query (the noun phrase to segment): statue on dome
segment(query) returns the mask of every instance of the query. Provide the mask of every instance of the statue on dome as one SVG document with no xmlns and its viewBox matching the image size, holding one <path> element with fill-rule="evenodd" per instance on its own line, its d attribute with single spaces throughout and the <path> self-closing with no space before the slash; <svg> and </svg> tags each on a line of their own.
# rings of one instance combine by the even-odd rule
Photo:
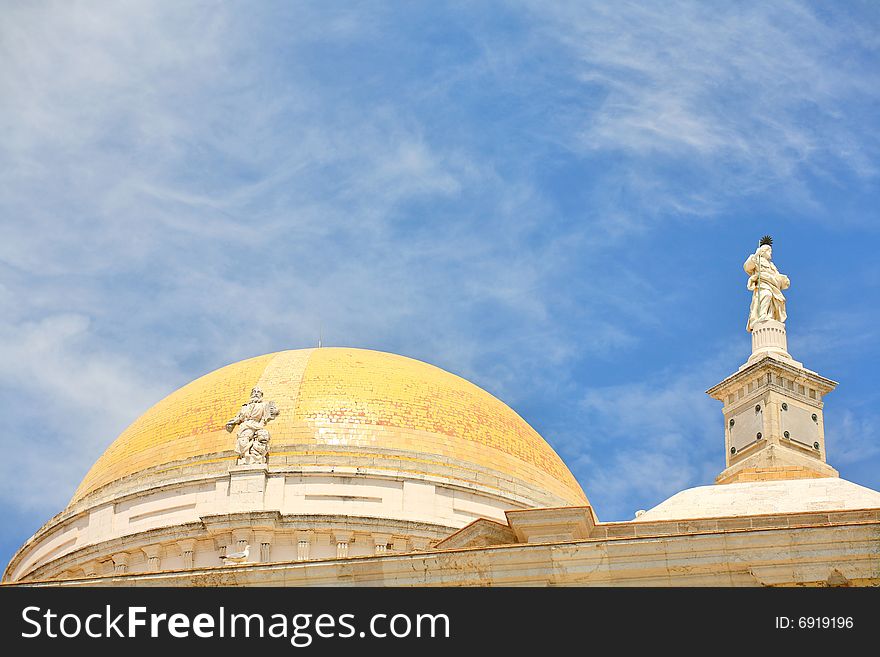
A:
<svg viewBox="0 0 880 657">
<path fill-rule="evenodd" d="M 746 288 L 753 292 L 747 325 L 747 331 L 751 332 L 757 323 L 766 320 L 774 320 L 785 323 L 787 317 L 786 310 L 786 301 L 782 291 L 790 287 L 790 279 L 785 275 L 780 273 L 776 266 L 772 261 L 772 238 L 767 234 L 760 241 L 759 246 L 755 253 L 749 256 L 744 264 L 744 270 L 749 276 Z"/>
<path fill-rule="evenodd" d="M 226 430 L 231 433 L 236 426 L 240 425 L 235 447 L 235 451 L 239 456 L 236 464 L 240 465 L 265 464 L 268 456 L 270 435 L 264 425 L 279 415 L 279 411 L 274 401 L 267 402 L 263 401 L 263 391 L 256 386 L 251 392 L 250 401 L 242 406 L 237 415 L 226 423 Z"/>
</svg>

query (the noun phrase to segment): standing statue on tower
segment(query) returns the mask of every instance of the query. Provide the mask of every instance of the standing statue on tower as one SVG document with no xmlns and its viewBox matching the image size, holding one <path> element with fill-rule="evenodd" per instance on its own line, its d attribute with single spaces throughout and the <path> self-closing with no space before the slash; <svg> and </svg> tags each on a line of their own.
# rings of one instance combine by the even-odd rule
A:
<svg viewBox="0 0 880 657">
<path fill-rule="evenodd" d="M 278 416 L 279 411 L 274 401 L 267 402 L 263 401 L 263 393 L 260 388 L 256 387 L 252 389 L 250 401 L 242 406 L 238 414 L 226 423 L 226 430 L 231 433 L 236 426 L 241 425 L 237 437 L 235 451 L 239 456 L 237 464 L 243 465 L 266 464 L 268 455 L 270 434 L 265 427 L 266 423 Z"/>
<path fill-rule="evenodd" d="M 772 239 L 768 234 L 760 240 L 759 246 L 755 253 L 749 256 L 744 264 L 744 270 L 749 276 L 747 287 L 753 293 L 747 325 L 747 331 L 751 332 L 758 322 L 769 319 L 785 323 L 787 317 L 785 305 L 786 301 L 782 291 L 790 287 L 790 279 L 785 275 L 780 273 L 776 266 L 772 261 Z"/>
</svg>

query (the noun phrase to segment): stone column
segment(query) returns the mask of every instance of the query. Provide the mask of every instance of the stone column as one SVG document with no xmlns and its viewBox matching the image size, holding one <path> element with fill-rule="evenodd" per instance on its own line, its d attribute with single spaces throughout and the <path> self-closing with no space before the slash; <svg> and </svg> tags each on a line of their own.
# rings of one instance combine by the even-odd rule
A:
<svg viewBox="0 0 880 657">
<path fill-rule="evenodd" d="M 388 544 L 391 542 L 391 534 L 373 534 L 374 552 L 378 555 L 386 553 Z"/>
<path fill-rule="evenodd" d="M 151 545 L 142 549 L 147 559 L 147 568 L 148 572 L 156 572 L 160 570 L 160 558 L 162 549 L 160 545 Z"/>
<path fill-rule="evenodd" d="M 219 533 L 214 536 L 215 546 L 216 544 L 219 556 L 225 556 L 229 552 L 234 552 L 234 549 L 229 549 L 232 539 L 230 533 Z"/>
<path fill-rule="evenodd" d="M 124 574 L 128 572 L 128 568 L 130 555 L 126 552 L 123 552 L 112 555 L 113 566 L 115 575 Z"/>
<path fill-rule="evenodd" d="M 297 561 L 307 561 L 310 557 L 311 534 L 308 532 L 299 532 L 297 535 Z"/>
<path fill-rule="evenodd" d="M 336 554 L 337 558 L 347 558 L 349 553 L 349 545 L 353 536 L 352 532 L 334 532 L 334 539 L 336 543 Z"/>
<path fill-rule="evenodd" d="M 233 542 L 232 547 L 232 552 L 242 552 L 251 541 L 251 532 L 248 530 L 234 530 L 232 533 Z"/>
<path fill-rule="evenodd" d="M 267 563 L 271 561 L 271 546 L 273 539 L 273 533 L 265 530 L 254 531 L 254 540 L 259 546 L 260 562 Z"/>
<path fill-rule="evenodd" d="M 194 554 L 196 541 L 193 539 L 186 539 L 178 542 L 183 558 L 183 568 L 188 570 L 194 568 Z"/>
</svg>

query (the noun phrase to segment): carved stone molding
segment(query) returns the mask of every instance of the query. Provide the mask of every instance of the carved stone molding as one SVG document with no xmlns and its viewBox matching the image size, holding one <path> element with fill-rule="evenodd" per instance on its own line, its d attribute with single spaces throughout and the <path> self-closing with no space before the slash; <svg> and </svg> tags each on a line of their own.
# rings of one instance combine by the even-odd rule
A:
<svg viewBox="0 0 880 657">
<path fill-rule="evenodd" d="M 150 572 L 156 572 L 160 570 L 161 564 L 162 545 L 151 545 L 142 548 L 143 551 L 147 560 L 147 570 Z"/>
<path fill-rule="evenodd" d="M 130 557 L 129 553 L 125 552 L 120 552 L 112 555 L 113 568 L 114 574 L 124 574 L 128 572 L 129 561 Z"/>
<path fill-rule="evenodd" d="M 375 533 L 372 535 L 375 554 L 383 554 L 387 552 L 387 548 L 391 541 L 391 534 Z"/>
<path fill-rule="evenodd" d="M 353 538 L 353 532 L 334 532 L 333 539 L 336 544 L 336 554 L 337 558 L 347 558 L 349 554 L 349 546 Z"/>
</svg>

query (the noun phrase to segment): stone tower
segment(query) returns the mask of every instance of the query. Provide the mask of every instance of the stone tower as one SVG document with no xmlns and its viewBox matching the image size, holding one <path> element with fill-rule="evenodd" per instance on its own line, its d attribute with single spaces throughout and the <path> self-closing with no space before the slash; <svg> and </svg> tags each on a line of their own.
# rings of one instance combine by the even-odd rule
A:
<svg viewBox="0 0 880 657">
<path fill-rule="evenodd" d="M 726 468 L 716 479 L 717 484 L 762 480 L 837 477 L 839 472 L 827 464 L 823 416 L 823 398 L 836 387 L 837 383 L 808 369 L 792 358 L 787 349 L 785 300 L 782 291 L 790 286 L 788 277 L 779 273 L 772 261 L 772 240 L 769 236 L 762 239 L 757 251 L 747 259 L 743 269 L 750 275 L 747 287 L 753 294 L 747 328 L 752 334 L 752 354 L 739 370 L 706 392 L 724 404 Z"/>
</svg>

